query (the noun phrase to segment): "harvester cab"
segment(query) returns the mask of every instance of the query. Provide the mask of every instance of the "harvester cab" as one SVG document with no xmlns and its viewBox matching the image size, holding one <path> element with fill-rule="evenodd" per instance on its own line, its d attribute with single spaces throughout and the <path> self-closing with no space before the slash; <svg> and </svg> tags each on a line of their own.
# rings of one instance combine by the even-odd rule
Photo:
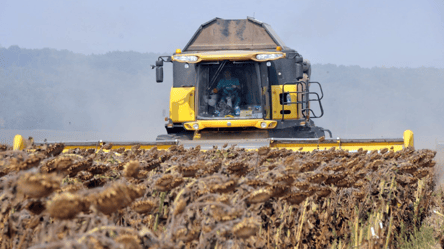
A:
<svg viewBox="0 0 444 249">
<path fill-rule="evenodd" d="M 325 130 L 331 136 L 331 132 L 315 125 L 312 119 L 322 117 L 323 110 L 321 101 L 323 97 L 322 88 L 319 82 L 310 82 L 311 64 L 296 51 L 286 46 L 269 25 L 251 18 L 236 20 L 227 20 L 216 18 L 200 26 L 183 50 L 178 49 L 172 56 L 161 56 L 156 63 L 156 81 L 160 83 L 163 79 L 163 62 L 173 62 L 173 86 L 170 93 L 170 104 L 166 127 L 167 135 L 160 135 L 156 140 L 188 140 L 246 138 L 319 138 L 325 136 Z M 318 106 L 319 113 L 315 113 L 311 107 L 314 103 Z M 319 92 L 310 91 L 314 84 Z"/>
</svg>

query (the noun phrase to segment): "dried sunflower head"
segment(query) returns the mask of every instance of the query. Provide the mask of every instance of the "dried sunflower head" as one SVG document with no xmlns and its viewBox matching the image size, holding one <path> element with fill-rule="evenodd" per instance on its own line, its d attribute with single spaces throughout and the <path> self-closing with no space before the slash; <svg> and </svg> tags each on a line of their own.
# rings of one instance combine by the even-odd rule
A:
<svg viewBox="0 0 444 249">
<path fill-rule="evenodd" d="M 84 185 L 80 183 L 76 183 L 78 184 L 70 184 L 62 187 L 57 191 L 58 193 L 63 192 L 67 192 L 74 193 L 80 190 L 81 190 L 85 189 Z"/>
<path fill-rule="evenodd" d="M 74 161 L 74 158 L 70 157 L 62 156 L 59 157 L 58 156 L 54 163 L 56 170 L 60 171 L 64 171 L 71 167 Z"/>
<path fill-rule="evenodd" d="M 10 165 L 10 170 L 19 171 L 23 170 L 27 170 L 31 168 L 36 167 L 40 164 L 40 161 L 46 156 L 42 154 L 31 154 L 31 155 L 27 157 L 24 161 L 19 161 L 15 158 L 12 159 Z"/>
<path fill-rule="evenodd" d="M 44 153 L 48 156 L 54 156 L 54 157 L 59 155 L 63 150 L 65 146 L 64 144 L 60 143 L 55 143 L 57 144 L 52 144 L 48 146 Z"/>
<path fill-rule="evenodd" d="M 87 181 L 94 177 L 95 176 L 91 173 L 87 171 L 82 171 L 78 173 L 77 176 L 80 180 L 85 181 Z"/>
<path fill-rule="evenodd" d="M 428 175 L 429 175 L 430 171 L 426 168 L 422 168 L 424 169 L 420 169 L 415 172 L 414 171 L 414 175 L 415 177 L 420 179 Z"/>
<path fill-rule="evenodd" d="M 60 184 L 62 179 L 62 177 L 52 174 L 28 173 L 22 175 L 19 179 L 17 183 L 17 187 L 20 192 L 32 198 L 38 198 L 45 197 L 49 195 L 54 191 L 60 188 Z"/>
<path fill-rule="evenodd" d="M 237 185 L 237 181 L 234 179 L 230 179 L 218 184 L 212 184 L 210 187 L 210 191 L 214 193 L 228 193 L 234 191 Z"/>
<path fill-rule="evenodd" d="M 173 208 L 173 215 L 177 215 L 182 213 L 185 209 L 187 205 L 187 203 L 185 199 L 183 198 L 181 198 L 175 202 L 175 204 Z"/>
<path fill-rule="evenodd" d="M 250 193 L 250 195 L 248 198 L 248 202 L 251 203 L 260 203 L 265 202 L 271 198 L 272 194 L 272 192 L 268 189 L 258 189 L 260 190 L 256 190 Z"/>
<path fill-rule="evenodd" d="M 179 241 L 182 241 L 186 243 L 198 239 L 201 230 L 199 227 L 195 226 L 191 228 L 192 229 L 182 228 L 178 229 L 174 234 L 175 239 Z"/>
<path fill-rule="evenodd" d="M 301 190 L 309 190 L 307 189 L 311 186 L 309 182 L 305 181 L 298 181 L 300 182 L 296 182 L 292 185 L 294 186 Z"/>
<path fill-rule="evenodd" d="M 196 162 L 196 163 L 190 166 L 179 166 L 179 172 L 185 177 L 194 177 L 199 170 L 205 167 L 205 163 L 201 161 L 200 162 Z"/>
<path fill-rule="evenodd" d="M 308 196 L 308 194 L 304 192 L 294 192 L 296 193 L 291 193 L 286 196 L 285 199 L 285 200 L 293 205 L 297 205 L 304 201 Z"/>
<path fill-rule="evenodd" d="M 326 180 L 325 183 L 329 185 L 332 184 L 334 184 L 343 179 L 346 177 L 347 177 L 347 173 L 343 172 L 339 172 L 341 173 L 337 173 L 328 175 Z"/>
<path fill-rule="evenodd" d="M 258 155 L 264 156 L 268 154 L 270 151 L 270 147 L 266 146 L 262 147 L 260 147 L 257 152 L 258 152 Z"/>
<path fill-rule="evenodd" d="M 70 177 L 73 177 L 79 172 L 87 169 L 92 165 L 93 161 L 91 158 L 88 158 L 88 159 L 80 161 L 75 163 L 67 169 L 67 171 Z"/>
<path fill-rule="evenodd" d="M 120 182 L 121 183 L 115 183 L 101 192 L 90 197 L 89 199 L 94 206 L 95 206 L 97 210 L 105 214 L 110 214 L 115 212 L 119 209 L 130 205 L 133 200 L 132 195 L 131 197 L 130 187 L 125 184 Z"/>
<path fill-rule="evenodd" d="M 286 185 L 283 185 L 275 184 L 273 185 L 268 187 L 267 189 L 271 191 L 272 195 L 272 197 L 281 197 L 285 195 L 290 191 L 290 187 Z"/>
<path fill-rule="evenodd" d="M 307 179 L 310 183 L 314 183 L 319 184 L 325 181 L 328 177 L 326 174 L 322 173 L 318 173 L 316 174 L 315 174 L 307 178 Z"/>
<path fill-rule="evenodd" d="M 252 236 L 256 235 L 259 229 L 260 223 L 258 222 L 253 218 L 244 218 L 242 221 L 237 224 L 232 228 L 232 232 L 236 237 L 243 238 L 248 238 Z"/>
<path fill-rule="evenodd" d="M 126 177 L 136 178 L 138 176 L 140 168 L 140 164 L 139 161 L 133 160 L 132 160 L 131 161 L 125 164 L 124 169 L 123 175 Z"/>
<path fill-rule="evenodd" d="M 133 198 L 133 200 L 138 198 L 143 197 L 147 189 L 147 186 L 142 184 L 136 185 L 135 185 L 129 184 L 131 185 L 127 185 L 127 190 L 129 195 L 132 200 Z"/>
<path fill-rule="evenodd" d="M 410 163 L 401 163 L 398 167 L 398 169 L 400 172 L 413 174 L 418 168 L 417 165 L 414 165 Z"/>
<path fill-rule="evenodd" d="M 122 244 L 124 248 L 129 249 L 138 249 L 142 248 L 140 244 L 141 242 L 138 236 L 136 235 L 125 234 L 117 236 L 114 240 L 118 243 L 121 244 Z"/>
<path fill-rule="evenodd" d="M 89 202 L 85 201 L 81 196 L 67 192 L 60 194 L 56 195 L 51 201 L 49 201 L 47 205 L 49 214 L 52 217 L 60 219 L 71 219 L 75 217 L 80 211 L 86 209 L 85 205 L 89 205 Z"/>
<path fill-rule="evenodd" d="M 295 178 L 294 175 L 292 175 L 284 174 L 284 175 L 276 177 L 276 179 L 274 181 L 275 184 L 290 185 L 294 182 Z"/>
<path fill-rule="evenodd" d="M 162 187 L 160 188 L 166 187 L 172 183 L 174 178 L 175 177 L 171 174 L 164 174 L 156 181 L 155 186 L 158 187 Z"/>
<path fill-rule="evenodd" d="M 156 189 L 163 192 L 172 190 L 178 186 L 183 183 L 184 179 L 180 176 L 176 176 L 171 174 L 164 174 L 163 176 L 156 181 L 155 186 Z"/>
<path fill-rule="evenodd" d="M 156 202 L 152 200 L 140 200 L 142 201 L 137 201 L 132 204 L 131 207 L 132 209 L 138 213 L 142 214 L 153 213 L 156 211 L 157 207 L 158 206 Z"/>
<path fill-rule="evenodd" d="M 353 194 L 355 198 L 359 200 L 363 199 L 366 195 L 366 192 L 362 190 L 360 191 L 354 192 L 354 194 Z"/>
</svg>

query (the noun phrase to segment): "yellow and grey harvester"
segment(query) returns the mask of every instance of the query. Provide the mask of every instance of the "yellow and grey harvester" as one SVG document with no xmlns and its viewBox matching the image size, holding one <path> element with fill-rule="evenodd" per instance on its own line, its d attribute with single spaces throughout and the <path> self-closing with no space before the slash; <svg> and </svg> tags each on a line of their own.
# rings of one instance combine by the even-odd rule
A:
<svg viewBox="0 0 444 249">
<path fill-rule="evenodd" d="M 206 23 L 202 24 L 182 50 L 178 48 L 174 54 L 159 57 L 152 69 L 156 69 L 156 82 L 163 82 L 163 67 L 165 62 L 173 64 L 173 83 L 170 94 L 169 116 L 165 118 L 166 135 L 159 135 L 154 142 L 113 142 L 113 148 L 123 147 L 130 148 L 137 143 L 142 148 L 150 148 L 156 146 L 161 150 L 177 144 L 192 147 L 200 145 L 203 150 L 225 144 L 234 144 L 249 149 L 254 149 L 264 146 L 306 151 L 335 147 L 354 151 L 360 148 L 371 150 L 386 148 L 397 150 L 413 145 L 413 132 L 406 130 L 403 138 L 387 139 L 333 139 L 330 131 L 315 125 L 313 119 L 322 117 L 324 113 L 322 105 L 323 93 L 321 84 L 310 80 L 311 72 L 311 63 L 295 50 L 287 47 L 270 26 L 253 18 L 230 20 L 215 18 Z M 99 148 L 107 142 L 79 143 L 71 143 L 67 142 L 64 148 Z M 19 136 L 14 144 L 17 149 L 24 147 L 19 141 L 24 140 Z M 324 138 L 327 133 L 329 138 Z"/>
<path fill-rule="evenodd" d="M 225 140 L 240 143 L 247 147 L 257 147 L 264 144 L 279 147 L 302 147 L 308 150 L 319 148 L 319 138 L 324 139 L 326 134 L 331 138 L 332 134 L 329 130 L 316 126 L 312 119 L 323 117 L 324 111 L 322 105 L 323 93 L 321 84 L 310 80 L 311 74 L 311 63 L 295 50 L 287 47 L 270 26 L 253 18 L 230 20 L 216 18 L 201 25 L 183 49 L 177 49 L 172 56 L 160 56 L 152 68 L 156 68 L 156 81 L 160 83 L 163 79 L 163 64 L 170 61 L 173 65 L 173 84 L 170 94 L 169 116 L 165 126 L 167 134 L 158 136 L 157 141 L 166 141 L 179 140 L 186 144 L 222 144 Z M 396 146 L 401 148 L 405 143 L 404 139 L 327 139 L 323 141 L 324 147 L 345 147 L 353 149 L 357 147 L 376 148 Z M 231 96 L 224 96 L 222 83 L 227 80 L 227 73 L 232 83 L 236 82 L 235 90 L 231 90 Z"/>
<path fill-rule="evenodd" d="M 331 136 L 331 131 L 315 126 L 313 119 L 322 117 L 323 113 L 322 103 L 323 93 L 320 83 L 310 81 L 311 67 L 310 62 L 306 60 L 296 51 L 286 46 L 269 25 L 251 18 L 236 20 L 227 20 L 216 18 L 201 26 L 183 49 L 179 49 L 171 56 L 160 56 L 155 66 L 157 82 L 163 82 L 163 62 L 173 62 L 173 85 L 171 89 L 169 115 L 166 126 L 167 134 L 159 136 L 157 140 L 186 139 L 207 139 L 236 137 L 263 138 L 317 138 L 325 136 L 325 131 Z M 317 113 L 310 107 L 316 105 Z M 315 87 L 319 92 L 312 91 Z"/>
</svg>

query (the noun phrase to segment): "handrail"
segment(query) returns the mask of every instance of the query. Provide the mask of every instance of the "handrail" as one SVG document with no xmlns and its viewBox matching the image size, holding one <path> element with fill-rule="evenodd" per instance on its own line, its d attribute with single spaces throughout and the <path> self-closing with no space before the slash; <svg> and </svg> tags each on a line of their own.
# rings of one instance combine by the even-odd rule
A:
<svg viewBox="0 0 444 249">
<path fill-rule="evenodd" d="M 321 101 L 324 96 L 322 87 L 319 82 L 311 82 L 300 81 L 296 82 L 286 82 L 282 85 L 281 98 L 282 112 L 281 110 L 282 117 L 282 121 L 284 121 L 285 109 L 284 105 L 296 104 L 296 110 L 298 104 L 302 104 L 301 108 L 301 112 L 304 118 L 308 120 L 308 116 L 311 112 L 312 116 L 313 114 L 312 118 L 319 118 L 323 116 L 324 112 L 323 107 Z M 290 94 L 292 93 L 299 94 L 303 96 L 301 101 L 294 101 L 287 102 L 284 94 Z M 309 102 L 316 101 L 319 105 L 321 113 L 320 115 L 316 115 L 313 110 L 309 106 Z M 302 91 L 285 91 L 285 85 L 289 85 L 291 84 L 295 84 L 297 88 L 300 84 L 302 87 Z M 310 92 L 308 87 L 312 84 L 317 84 L 320 89 L 321 96 L 316 92 Z M 310 99 L 310 94 L 316 95 L 316 98 Z"/>
</svg>

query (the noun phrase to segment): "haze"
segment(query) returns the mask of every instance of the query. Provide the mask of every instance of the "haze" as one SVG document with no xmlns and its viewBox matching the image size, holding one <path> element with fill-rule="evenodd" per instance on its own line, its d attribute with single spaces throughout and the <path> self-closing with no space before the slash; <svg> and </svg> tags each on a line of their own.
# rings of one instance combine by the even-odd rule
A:
<svg viewBox="0 0 444 249">
<path fill-rule="evenodd" d="M 444 0 L 418 1 L 414 0 L 400 1 L 323 1 L 241 1 L 237 0 L 215 1 L 104 1 L 19 1 L 1 0 L 0 5 L 0 45 L 7 48 L 12 45 L 17 45 L 23 48 L 47 48 L 64 49 L 83 54 L 95 54 L 113 51 L 164 52 L 170 54 L 177 48 L 183 48 L 187 42 L 201 24 L 215 17 L 230 19 L 241 19 L 251 16 L 272 26 L 287 45 L 295 49 L 315 63 L 332 63 L 340 65 L 358 65 L 362 67 L 444 67 Z"/>
</svg>

